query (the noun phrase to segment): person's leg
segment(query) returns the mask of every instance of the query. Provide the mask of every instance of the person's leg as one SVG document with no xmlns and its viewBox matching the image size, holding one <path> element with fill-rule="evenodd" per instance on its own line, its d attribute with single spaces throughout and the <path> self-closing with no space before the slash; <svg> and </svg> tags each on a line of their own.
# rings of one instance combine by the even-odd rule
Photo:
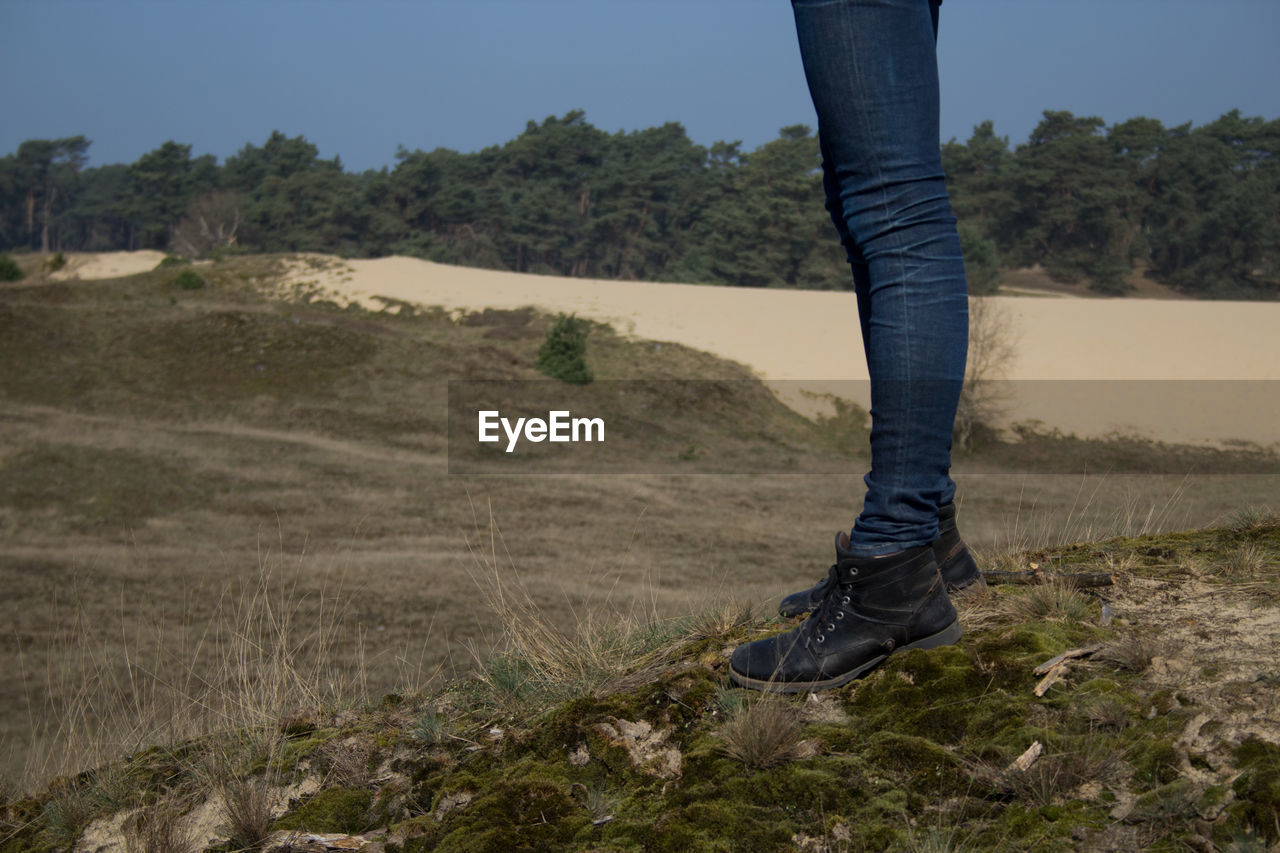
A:
<svg viewBox="0 0 1280 853">
<path fill-rule="evenodd" d="M 967 295 L 958 237 L 945 187 L 939 154 L 937 73 L 934 46 L 938 0 L 793 0 L 803 61 L 819 119 L 829 209 L 850 252 L 872 392 L 872 470 L 867 476 L 868 495 L 851 535 L 836 536 L 836 558 L 819 603 L 803 624 L 791 632 L 738 646 L 730 660 L 730 677 L 743 687 L 791 692 L 836 687 L 865 674 L 896 650 L 939 646 L 959 641 L 961 629 L 930 543 L 939 538 L 939 509 L 955 495 L 949 475 L 951 431 L 963 377 L 967 342 Z"/>
<path fill-rule="evenodd" d="M 940 163 L 936 53 L 937 0 L 792 0 L 802 56 L 818 118 L 829 210 L 848 252 L 853 272 L 872 393 L 872 471 L 866 476 L 867 496 L 851 535 L 850 553 L 866 556 L 887 554 L 934 541 L 938 536 L 938 508 L 953 501 L 955 487 L 949 476 L 951 432 L 964 372 L 967 341 L 967 293 L 959 242 Z"/>
</svg>

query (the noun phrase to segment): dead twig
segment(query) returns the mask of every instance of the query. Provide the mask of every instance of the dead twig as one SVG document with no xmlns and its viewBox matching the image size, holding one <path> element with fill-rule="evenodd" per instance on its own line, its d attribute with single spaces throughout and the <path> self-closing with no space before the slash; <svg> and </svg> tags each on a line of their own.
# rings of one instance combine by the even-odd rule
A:
<svg viewBox="0 0 1280 853">
<path fill-rule="evenodd" d="M 1112 573 L 1051 573 L 1035 568 L 1024 571 L 985 571 L 981 573 L 989 584 L 1007 584 L 1030 585 L 1057 582 L 1073 584 L 1077 588 L 1108 586 L 1115 582 Z"/>
<path fill-rule="evenodd" d="M 1103 649 L 1102 644 L 1093 646 L 1073 649 L 1062 653 L 1036 667 L 1032 674 L 1044 676 L 1034 689 L 1034 695 L 1041 698 L 1052 686 L 1062 680 L 1069 670 L 1069 661 L 1090 656 Z"/>
<path fill-rule="evenodd" d="M 1102 644 L 1068 650 L 1037 666 L 1032 673 L 1036 675 L 1044 675 L 1064 661 L 1091 656 L 1104 648 Z"/>
<path fill-rule="evenodd" d="M 1008 766 L 1007 771 L 1013 771 L 1026 772 L 1042 753 L 1043 746 L 1039 740 L 1033 742 L 1031 746 Z"/>
</svg>

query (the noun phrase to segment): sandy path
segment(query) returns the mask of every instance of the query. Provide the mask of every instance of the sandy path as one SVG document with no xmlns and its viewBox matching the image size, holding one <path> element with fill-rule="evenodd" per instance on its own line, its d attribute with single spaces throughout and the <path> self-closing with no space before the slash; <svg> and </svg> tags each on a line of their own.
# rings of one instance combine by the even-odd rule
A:
<svg viewBox="0 0 1280 853">
<path fill-rule="evenodd" d="M 1124 428 L 1169 441 L 1216 442 L 1235 439 L 1269 445 L 1280 441 L 1280 375 L 1280 303 L 1222 302 L 1145 299 L 1057 299 L 1004 296 L 988 298 L 1006 316 L 1017 354 L 1006 373 L 1009 421 L 1033 419 L 1087 436 Z M 649 339 L 677 342 L 743 363 L 774 384 L 784 399 L 802 409 L 801 389 L 831 391 L 867 403 L 865 386 L 832 384 L 841 381 L 866 382 L 854 295 L 845 293 L 571 279 L 448 266 L 405 257 L 349 261 L 323 272 L 300 268 L 294 279 L 312 281 L 341 299 L 381 308 L 376 296 L 456 310 L 534 306 L 545 310 L 570 312 L 608 322 L 622 332 Z"/>
</svg>

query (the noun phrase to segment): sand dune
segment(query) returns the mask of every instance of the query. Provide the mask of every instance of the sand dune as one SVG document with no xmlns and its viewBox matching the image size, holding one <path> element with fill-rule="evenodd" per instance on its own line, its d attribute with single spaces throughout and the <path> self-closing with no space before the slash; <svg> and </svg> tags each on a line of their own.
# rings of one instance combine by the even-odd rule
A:
<svg viewBox="0 0 1280 853">
<path fill-rule="evenodd" d="M 80 280 L 105 279 L 132 275 L 154 269 L 165 256 L 164 252 L 148 250 L 101 253 L 65 253 L 66 265 L 49 277 L 54 280 L 82 279 Z"/>
<path fill-rule="evenodd" d="M 1006 419 L 1010 422 L 1033 419 L 1082 435 L 1100 435 L 1116 430 L 1135 432 L 1163 440 L 1208 443 L 1240 440 L 1267 445 L 1280 443 L 1280 353 L 1280 303 L 1222 302 L 1145 299 L 1054 299 L 1008 296 L 988 298 L 1005 317 L 1017 352 L 1006 371 Z M 545 310 L 571 312 L 613 324 L 618 331 L 655 340 L 676 342 L 741 362 L 771 383 L 787 403 L 812 412 L 804 391 L 836 393 L 867 404 L 866 377 L 854 296 L 850 293 L 772 290 L 694 285 L 571 279 L 448 266 L 405 257 L 337 262 L 324 272 L 299 267 L 293 280 L 313 282 L 339 299 L 381 308 L 377 296 L 464 311 L 532 305 Z"/>
<path fill-rule="evenodd" d="M 1280 443 L 1280 303 L 1144 299 L 1051 299 L 1028 296 L 987 297 L 1007 327 L 1017 353 L 1004 370 L 1006 422 L 1034 419 L 1080 435 L 1100 435 L 1119 429 L 1170 441 L 1212 443 L 1239 440 L 1268 445 Z M 771 383 L 783 401 L 811 415 L 825 407 L 812 394 L 835 394 L 869 404 L 854 295 L 847 292 L 796 291 L 550 277 L 444 265 L 407 257 L 344 261 L 326 256 L 309 256 L 312 262 L 295 264 L 287 282 L 309 284 L 335 300 L 382 308 L 381 297 L 456 311 L 532 306 L 552 312 L 568 312 L 610 323 L 620 332 L 648 339 L 676 342 L 740 362 Z M 85 279 L 111 277 L 153 268 L 164 256 L 158 252 L 120 252 L 72 256 L 63 276 Z"/>
</svg>

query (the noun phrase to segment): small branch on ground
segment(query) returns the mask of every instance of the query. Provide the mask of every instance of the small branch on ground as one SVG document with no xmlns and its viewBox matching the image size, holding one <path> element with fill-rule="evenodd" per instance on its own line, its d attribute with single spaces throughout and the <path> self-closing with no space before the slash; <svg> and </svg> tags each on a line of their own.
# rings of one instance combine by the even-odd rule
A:
<svg viewBox="0 0 1280 853">
<path fill-rule="evenodd" d="M 989 584 L 1012 584 L 1031 585 L 1058 581 L 1072 584 L 1078 588 L 1108 586 L 1114 584 L 1114 576 L 1110 573 L 1076 573 L 1072 574 L 1043 572 L 1040 568 L 1023 571 L 985 571 L 981 573 Z"/>
</svg>

